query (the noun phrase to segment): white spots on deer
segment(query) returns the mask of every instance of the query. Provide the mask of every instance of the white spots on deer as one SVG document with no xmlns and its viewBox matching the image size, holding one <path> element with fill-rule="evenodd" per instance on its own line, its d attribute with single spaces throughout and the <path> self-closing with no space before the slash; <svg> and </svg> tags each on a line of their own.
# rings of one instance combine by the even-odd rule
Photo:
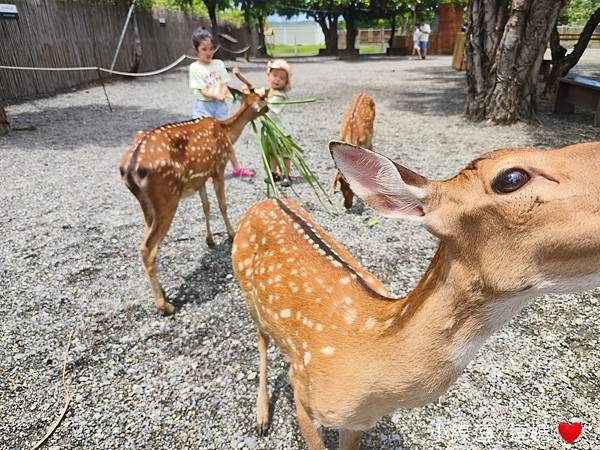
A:
<svg viewBox="0 0 600 450">
<path fill-rule="evenodd" d="M 343 285 L 349 285 L 351 281 L 351 278 L 349 276 L 345 276 L 341 278 L 340 279 L 340 283 Z"/>
<path fill-rule="evenodd" d="M 329 356 L 333 355 L 335 352 L 335 348 L 331 346 L 328 346 L 321 348 L 321 350 L 320 350 L 322 354 Z"/>
<path fill-rule="evenodd" d="M 280 316 L 283 318 L 287 318 L 291 317 L 291 310 L 288 308 L 287 308 L 280 311 Z"/>
<path fill-rule="evenodd" d="M 293 341 L 291 338 L 287 338 L 286 341 L 287 346 L 293 351 L 293 352 L 298 353 L 296 346 L 295 346 Z"/>
<path fill-rule="evenodd" d="M 307 366 L 311 360 L 311 353 L 309 352 L 305 352 L 303 357 L 304 365 L 305 366 Z"/>
<path fill-rule="evenodd" d="M 355 309 L 351 308 L 350 308 L 345 312 L 344 319 L 347 324 L 351 324 L 355 321 L 357 316 L 357 312 Z"/>
<path fill-rule="evenodd" d="M 365 321 L 364 325 L 364 329 L 366 330 L 369 330 L 374 328 L 377 322 L 375 318 L 370 317 Z"/>
</svg>

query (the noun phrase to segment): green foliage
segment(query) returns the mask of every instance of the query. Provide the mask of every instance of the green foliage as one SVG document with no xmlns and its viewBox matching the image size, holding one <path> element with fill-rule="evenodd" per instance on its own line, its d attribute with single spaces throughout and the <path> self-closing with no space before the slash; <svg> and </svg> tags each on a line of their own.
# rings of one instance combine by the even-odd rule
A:
<svg viewBox="0 0 600 450">
<path fill-rule="evenodd" d="M 584 25 L 594 12 L 596 10 L 600 7 L 600 0 L 569 0 L 567 4 L 560 14 L 558 22 L 561 25 Z"/>
<path fill-rule="evenodd" d="M 223 11 L 221 18 L 226 21 L 236 26 L 237 27 L 241 27 L 244 23 L 244 16 L 242 11 L 235 8 L 231 8 Z"/>
<path fill-rule="evenodd" d="M 197 17 L 208 18 L 208 10 L 203 0 L 136 0 L 136 5 L 141 8 L 148 9 L 155 7 L 171 11 L 183 10 L 192 14 Z M 224 8 L 219 15 L 219 19 L 227 21 L 239 27 L 244 23 L 244 19 L 242 11 L 236 8 Z M 131 0 L 103 0 L 118 3 L 127 3 Z M 227 4 L 227 1 L 216 2 L 222 6 Z"/>
<path fill-rule="evenodd" d="M 316 44 L 312 45 L 297 45 L 295 48 L 293 45 L 273 44 L 267 44 L 267 48 L 269 53 L 272 57 L 277 57 L 296 56 L 294 55 L 303 56 L 314 56 L 318 54 L 319 50 L 325 46 Z"/>
<path fill-rule="evenodd" d="M 467 6 L 469 2 L 469 0 L 439 0 L 438 3 L 441 4 L 459 4 L 463 6 Z"/>
<path fill-rule="evenodd" d="M 180 9 L 191 13 L 197 17 L 208 17 L 208 13 L 207 9 L 202 0 L 193 0 L 189 1 L 175 0 L 143 0 L 153 3 L 154 6 L 168 10 L 175 11 Z"/>
</svg>

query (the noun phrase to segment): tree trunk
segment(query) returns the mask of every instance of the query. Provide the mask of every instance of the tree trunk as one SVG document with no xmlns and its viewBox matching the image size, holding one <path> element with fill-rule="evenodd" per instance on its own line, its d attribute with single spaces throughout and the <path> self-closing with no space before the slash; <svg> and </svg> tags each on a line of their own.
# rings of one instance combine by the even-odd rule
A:
<svg viewBox="0 0 600 450">
<path fill-rule="evenodd" d="M 245 53 L 245 59 L 248 63 L 249 57 L 253 52 L 253 43 L 251 27 L 250 18 L 250 8 L 247 2 L 242 2 L 242 9 L 244 16 L 244 28 L 248 37 L 248 45 L 251 47 Z"/>
<path fill-rule="evenodd" d="M 352 52 L 355 48 L 357 34 L 356 23 L 356 6 L 354 3 L 350 3 L 346 9 L 343 15 L 346 22 L 346 48 L 348 52 Z"/>
<path fill-rule="evenodd" d="M 414 2 L 412 5 L 412 27 L 416 26 L 418 23 L 417 12 L 417 8 L 418 2 Z"/>
<path fill-rule="evenodd" d="M 257 18 L 259 30 L 259 47 L 257 51 L 257 55 L 260 56 L 269 57 L 268 48 L 267 50 L 266 40 L 264 32 L 264 17 L 262 13 L 258 13 Z"/>
<path fill-rule="evenodd" d="M 466 115 L 471 121 L 489 120 L 495 123 L 511 124 L 520 120 L 529 121 L 535 119 L 537 107 L 537 79 L 544 52 L 560 10 L 564 5 L 564 0 L 512 0 L 510 8 L 505 1 L 489 0 L 471 0 L 468 7 L 468 20 L 465 45 L 467 81 Z"/>
<path fill-rule="evenodd" d="M 567 55 L 567 50 L 560 45 L 560 37 L 556 25 L 553 30 L 550 41 L 550 45 L 552 56 L 552 68 L 545 85 L 544 94 L 547 98 L 553 98 L 558 88 L 558 79 L 567 75 L 571 68 L 577 64 L 588 45 L 594 31 L 600 22 L 600 8 L 598 8 L 588 20 L 582 31 L 572 52 Z"/>
<path fill-rule="evenodd" d="M 325 53 L 330 56 L 335 56 L 338 52 L 338 30 L 337 25 L 339 14 L 337 13 L 315 13 L 314 17 L 321 28 L 325 38 L 325 47 L 326 45 Z"/>
<path fill-rule="evenodd" d="M 0 105 L 0 136 L 7 135 L 10 131 L 10 126 L 4 106 Z"/>
<path fill-rule="evenodd" d="M 390 20 L 391 33 L 390 36 L 388 43 L 389 48 L 393 48 L 394 39 L 396 30 L 396 15 L 395 11 L 394 11 Z"/>
<path fill-rule="evenodd" d="M 134 44 L 133 49 L 134 51 L 132 64 L 130 70 L 131 73 L 137 73 L 140 68 L 142 56 L 142 47 L 137 18 L 137 16 L 134 8 L 132 15 L 132 21 L 134 37 Z"/>
<path fill-rule="evenodd" d="M 211 31 L 214 42 L 217 46 L 219 41 L 218 30 L 218 25 L 216 13 L 217 5 L 215 0 L 203 0 L 203 2 L 207 8 L 207 9 L 211 23 Z"/>
</svg>

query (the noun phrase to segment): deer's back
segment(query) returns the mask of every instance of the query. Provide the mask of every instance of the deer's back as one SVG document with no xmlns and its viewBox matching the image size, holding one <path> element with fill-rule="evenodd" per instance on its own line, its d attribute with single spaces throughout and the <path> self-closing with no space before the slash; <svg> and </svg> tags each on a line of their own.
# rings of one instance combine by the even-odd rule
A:
<svg viewBox="0 0 600 450">
<path fill-rule="evenodd" d="M 269 199 L 259 202 L 240 219 L 232 250 L 233 271 L 238 279 L 248 307 L 259 328 L 271 336 L 284 354 L 291 362 L 291 376 L 308 379 L 316 373 L 327 373 L 326 378 L 339 377 L 344 367 L 352 367 L 355 350 L 360 341 L 360 333 L 374 332 L 388 320 L 388 302 L 376 299 L 386 294 L 384 285 L 359 265 L 346 249 L 332 238 L 294 201 Z"/>
<path fill-rule="evenodd" d="M 125 153 L 121 161 L 121 173 L 136 173 L 140 179 L 146 178 L 158 180 L 175 192 L 193 191 L 217 171 L 223 170 L 229 158 L 231 146 L 229 139 L 223 129 L 221 123 L 210 117 L 172 124 L 168 124 L 147 132 L 138 132 L 133 145 Z"/>
<path fill-rule="evenodd" d="M 372 149 L 373 124 L 375 116 L 375 105 L 373 99 L 366 93 L 353 94 L 351 102 L 344 115 L 340 135 L 340 140 L 367 148 Z"/>
</svg>

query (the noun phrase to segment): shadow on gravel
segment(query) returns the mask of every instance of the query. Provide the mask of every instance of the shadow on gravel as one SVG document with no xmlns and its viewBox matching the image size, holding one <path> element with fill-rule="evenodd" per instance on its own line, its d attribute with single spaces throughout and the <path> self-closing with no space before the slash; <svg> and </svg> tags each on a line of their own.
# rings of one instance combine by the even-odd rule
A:
<svg viewBox="0 0 600 450">
<path fill-rule="evenodd" d="M 191 302 L 198 303 L 203 303 L 212 300 L 217 294 L 226 290 L 227 286 L 232 283 L 232 279 L 226 276 L 232 273 L 231 266 L 231 246 L 224 233 L 213 233 L 216 239 L 222 239 L 219 244 L 203 253 L 201 258 L 198 262 L 197 268 L 192 272 L 186 275 L 182 284 L 173 291 L 168 293 L 169 302 L 175 306 L 180 307 Z"/>
<path fill-rule="evenodd" d="M 411 90 L 403 90 L 400 84 L 395 90 L 395 95 L 390 97 L 391 108 L 404 112 L 408 111 L 412 113 L 428 116 L 451 115 L 463 115 L 465 105 L 465 85 L 463 76 L 452 72 L 442 71 L 435 67 L 424 67 L 420 69 L 416 68 L 401 69 L 406 72 L 413 72 L 421 75 L 423 79 L 418 82 L 422 85 L 416 85 L 411 82 Z"/>
<path fill-rule="evenodd" d="M 285 369 L 276 369 L 279 373 L 274 384 L 271 388 L 269 406 L 269 415 L 272 423 L 274 417 L 276 417 L 277 413 L 275 409 L 275 406 L 280 397 L 285 397 L 285 401 L 293 411 L 295 407 L 294 404 L 293 392 L 287 374 L 287 365 Z"/>
<path fill-rule="evenodd" d="M 538 116 L 543 123 L 538 126 L 532 126 L 529 134 L 533 138 L 535 147 L 542 147 L 557 148 L 575 143 L 600 140 L 600 128 L 596 128 L 592 126 L 594 118 L 593 113 L 586 111 L 578 111 L 568 114 L 559 114 L 548 112 L 542 113 Z"/>
<path fill-rule="evenodd" d="M 135 108 L 114 104 L 112 113 L 106 103 L 92 103 L 85 105 L 58 107 L 41 107 L 34 111 L 15 114 L 11 114 L 11 124 L 16 127 L 35 126 L 36 131 L 26 132 L 29 136 L 43 138 L 45 145 L 54 145 L 64 150 L 70 150 L 90 144 L 100 145 L 109 147 L 120 146 L 127 146 L 133 139 L 136 132 L 141 129 L 149 130 L 166 123 L 170 123 L 189 119 L 189 117 L 181 117 L 165 110 L 150 108 Z M 18 136 L 24 136 L 24 131 Z"/>
<path fill-rule="evenodd" d="M 371 450 L 385 449 L 392 450 L 402 450 L 406 448 L 401 435 L 397 432 L 397 426 L 393 423 L 389 417 L 383 417 L 375 427 L 363 433 L 360 443 L 360 449 Z M 326 428 L 323 435 L 326 448 L 338 448 L 339 442 L 339 435 L 337 430 Z"/>
</svg>

